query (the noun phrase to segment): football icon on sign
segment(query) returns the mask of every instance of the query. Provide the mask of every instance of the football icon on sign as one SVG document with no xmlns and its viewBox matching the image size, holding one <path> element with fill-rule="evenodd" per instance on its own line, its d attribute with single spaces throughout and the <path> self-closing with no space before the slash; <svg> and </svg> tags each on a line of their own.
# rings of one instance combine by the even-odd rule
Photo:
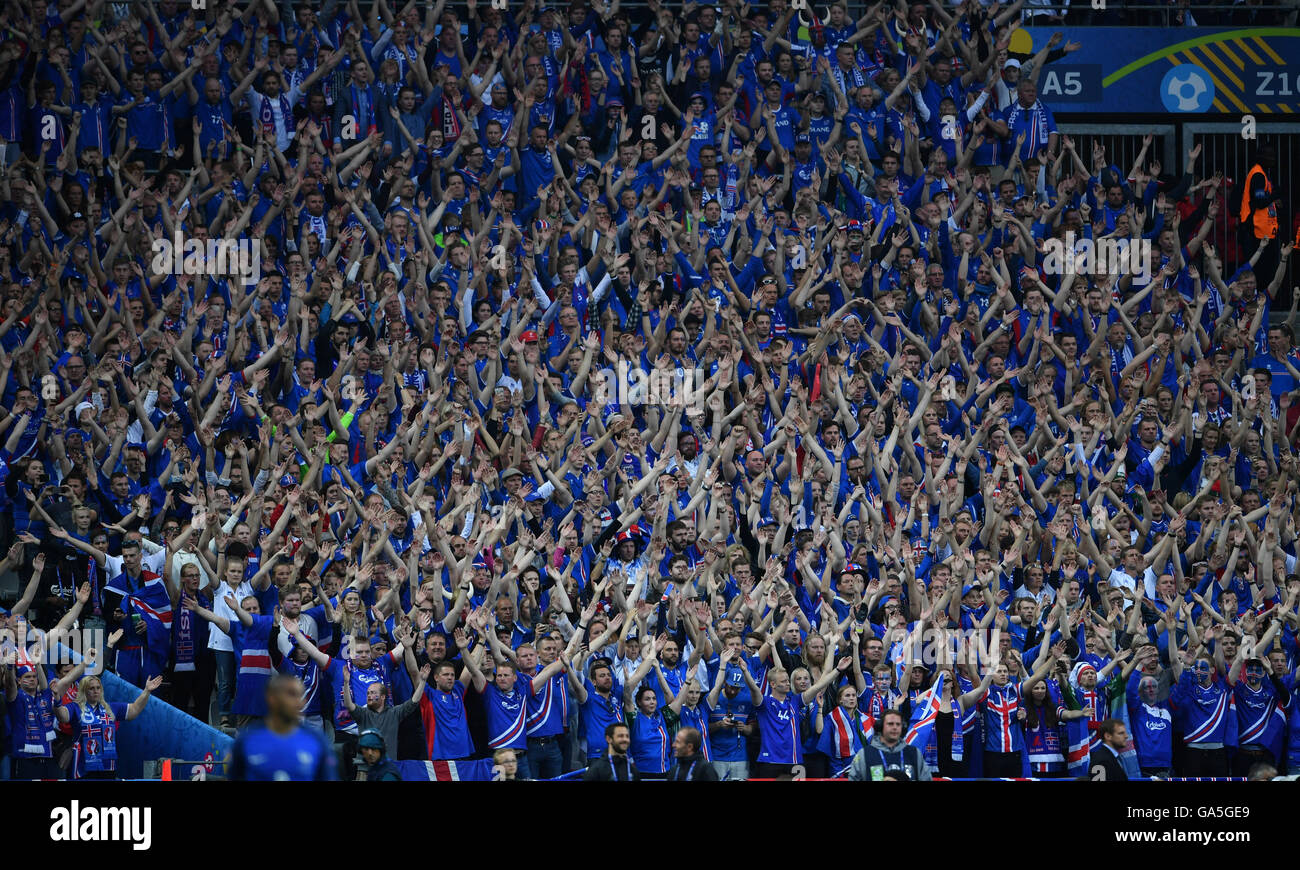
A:
<svg viewBox="0 0 1300 870">
<path fill-rule="evenodd" d="M 1165 108 L 1171 112 L 1205 112 L 1210 108 L 1215 96 L 1214 83 L 1207 73 L 1198 67 L 1185 64 L 1171 68 L 1165 75 L 1160 85 L 1160 95 Z"/>
</svg>

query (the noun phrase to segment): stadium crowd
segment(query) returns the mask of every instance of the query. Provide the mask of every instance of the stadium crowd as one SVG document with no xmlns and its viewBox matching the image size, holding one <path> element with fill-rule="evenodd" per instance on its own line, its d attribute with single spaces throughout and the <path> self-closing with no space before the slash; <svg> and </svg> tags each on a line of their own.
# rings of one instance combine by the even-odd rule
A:
<svg viewBox="0 0 1300 870">
<path fill-rule="evenodd" d="M 3 681 L 4 777 L 116 777 L 118 733 L 153 704 L 167 703 L 236 736 L 229 775 L 245 779 L 395 778 L 401 760 L 490 764 L 497 778 L 651 779 L 1222 776 L 1300 768 L 1296 566 L 1300 361 L 1293 330 L 1300 295 L 1283 286 L 1292 249 L 1271 146 L 1236 186 L 1194 148 L 1167 167 L 1145 146 L 1130 166 L 1061 131 L 1036 89 L 1045 68 L 1079 48 L 1057 36 L 1020 56 L 1009 51 L 1016 27 L 1072 16 L 1046 3 L 759 4 L 595 3 L 210 0 L 206 3 L 3 0 L 0 18 L 0 284 L 0 542 L 21 596 L 4 615 Z M 41 655 L 68 627 L 104 629 L 98 660 L 141 691 L 131 704 L 106 703 L 101 679 Z M 1075 251 L 1108 245 L 1128 267 L 1076 268 Z M 1232 228 L 1229 245 L 1206 244 L 1215 226 Z M 1070 253 L 1060 269 L 1047 256 L 1059 239 Z"/>
</svg>

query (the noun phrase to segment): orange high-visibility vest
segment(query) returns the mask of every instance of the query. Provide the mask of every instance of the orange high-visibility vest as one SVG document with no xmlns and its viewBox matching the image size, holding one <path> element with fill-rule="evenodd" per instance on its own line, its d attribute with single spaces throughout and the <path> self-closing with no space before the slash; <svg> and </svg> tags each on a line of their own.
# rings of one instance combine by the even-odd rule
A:
<svg viewBox="0 0 1300 870">
<path fill-rule="evenodd" d="M 1271 239 L 1277 236 L 1279 226 L 1276 208 L 1276 203 L 1270 203 L 1266 208 L 1253 210 L 1253 219 L 1251 204 L 1251 188 L 1253 177 L 1257 173 L 1263 177 L 1265 193 L 1272 194 L 1272 185 L 1261 165 L 1256 164 L 1250 170 L 1246 178 L 1243 190 L 1239 219 L 1243 224 L 1251 220 L 1254 236 L 1258 239 Z"/>
</svg>

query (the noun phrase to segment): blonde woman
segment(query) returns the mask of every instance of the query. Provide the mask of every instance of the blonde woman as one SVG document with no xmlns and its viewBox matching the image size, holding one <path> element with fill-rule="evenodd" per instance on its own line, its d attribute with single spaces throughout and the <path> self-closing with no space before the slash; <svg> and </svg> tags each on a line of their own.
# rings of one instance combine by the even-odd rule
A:
<svg viewBox="0 0 1300 870">
<path fill-rule="evenodd" d="M 359 591 L 353 586 L 344 591 L 339 606 L 335 612 L 341 635 L 370 637 L 370 622 L 366 607 Z"/>
<path fill-rule="evenodd" d="M 130 704 L 105 702 L 102 682 L 98 676 L 86 676 L 77 687 L 76 701 L 67 704 L 70 722 L 75 729 L 74 758 L 70 779 L 117 779 L 117 729 L 122 721 L 131 721 L 143 712 L 153 691 L 162 684 L 162 676 L 151 677 L 140 695 Z"/>
</svg>

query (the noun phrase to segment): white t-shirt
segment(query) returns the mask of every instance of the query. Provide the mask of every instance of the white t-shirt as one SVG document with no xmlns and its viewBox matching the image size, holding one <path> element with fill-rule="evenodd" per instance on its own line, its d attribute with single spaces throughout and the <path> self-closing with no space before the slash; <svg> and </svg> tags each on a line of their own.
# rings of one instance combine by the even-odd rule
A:
<svg viewBox="0 0 1300 870">
<path fill-rule="evenodd" d="M 298 618 L 298 628 L 314 643 L 319 640 L 319 629 L 314 618 L 302 612 Z M 283 656 L 289 656 L 294 644 L 292 636 L 286 630 L 282 630 L 278 633 L 277 646 Z"/>
<path fill-rule="evenodd" d="M 225 595 L 233 595 L 237 602 L 256 594 L 250 583 L 246 580 L 241 581 L 238 587 L 232 590 L 230 586 L 223 580 L 214 593 L 214 602 L 212 610 L 216 615 L 224 617 L 232 624 L 238 620 L 237 614 L 224 602 Z M 221 630 L 214 623 L 208 634 L 208 649 L 220 651 L 233 652 L 233 642 L 229 635 Z"/>
<path fill-rule="evenodd" d="M 1028 598 L 1036 601 L 1041 607 L 1045 607 L 1051 604 L 1055 598 L 1055 594 L 1050 586 L 1044 585 L 1036 592 L 1032 591 L 1026 586 L 1019 587 L 1016 591 L 1014 597 L 1016 599 Z"/>
<path fill-rule="evenodd" d="M 489 85 L 483 88 L 479 100 L 485 106 L 490 106 L 492 103 L 491 93 L 494 86 L 499 83 L 505 85 L 507 84 L 502 74 L 497 71 L 494 75 Z M 477 74 L 471 74 L 471 82 L 473 86 L 477 88 L 483 81 L 484 77 Z"/>
<path fill-rule="evenodd" d="M 1137 579 L 1119 568 L 1114 568 L 1109 578 L 1109 586 L 1114 587 L 1120 587 L 1127 588 L 1135 594 L 1139 594 L 1137 586 Z M 1157 600 L 1156 585 L 1157 574 L 1148 566 L 1143 573 L 1143 589 L 1140 593 L 1153 600 Z M 1132 601 L 1125 599 L 1124 607 L 1126 611 L 1132 605 Z"/>
<path fill-rule="evenodd" d="M 625 688 L 637 668 L 641 665 L 643 659 L 640 655 L 634 659 L 618 656 L 614 662 L 614 672 L 617 679 L 621 685 Z"/>
<path fill-rule="evenodd" d="M 169 579 L 174 586 L 179 586 L 181 581 L 181 572 L 184 567 L 191 564 L 196 565 L 200 573 L 199 590 L 205 589 L 212 585 L 212 579 L 206 569 L 205 563 L 194 553 L 187 551 L 176 552 L 173 562 L 173 566 Z"/>
<path fill-rule="evenodd" d="M 1125 588 L 1136 594 L 1137 588 L 1137 582 L 1135 578 L 1119 568 L 1114 568 L 1108 579 L 1109 585 L 1113 588 Z M 1125 609 L 1131 606 L 1132 602 L 1125 598 Z"/>
<path fill-rule="evenodd" d="M 152 553 L 142 550 L 142 558 L 141 563 L 144 570 L 162 576 L 166 554 L 163 548 Z M 110 580 L 123 573 L 123 560 L 121 556 L 114 556 L 107 553 L 104 568 L 106 580 Z"/>
</svg>

